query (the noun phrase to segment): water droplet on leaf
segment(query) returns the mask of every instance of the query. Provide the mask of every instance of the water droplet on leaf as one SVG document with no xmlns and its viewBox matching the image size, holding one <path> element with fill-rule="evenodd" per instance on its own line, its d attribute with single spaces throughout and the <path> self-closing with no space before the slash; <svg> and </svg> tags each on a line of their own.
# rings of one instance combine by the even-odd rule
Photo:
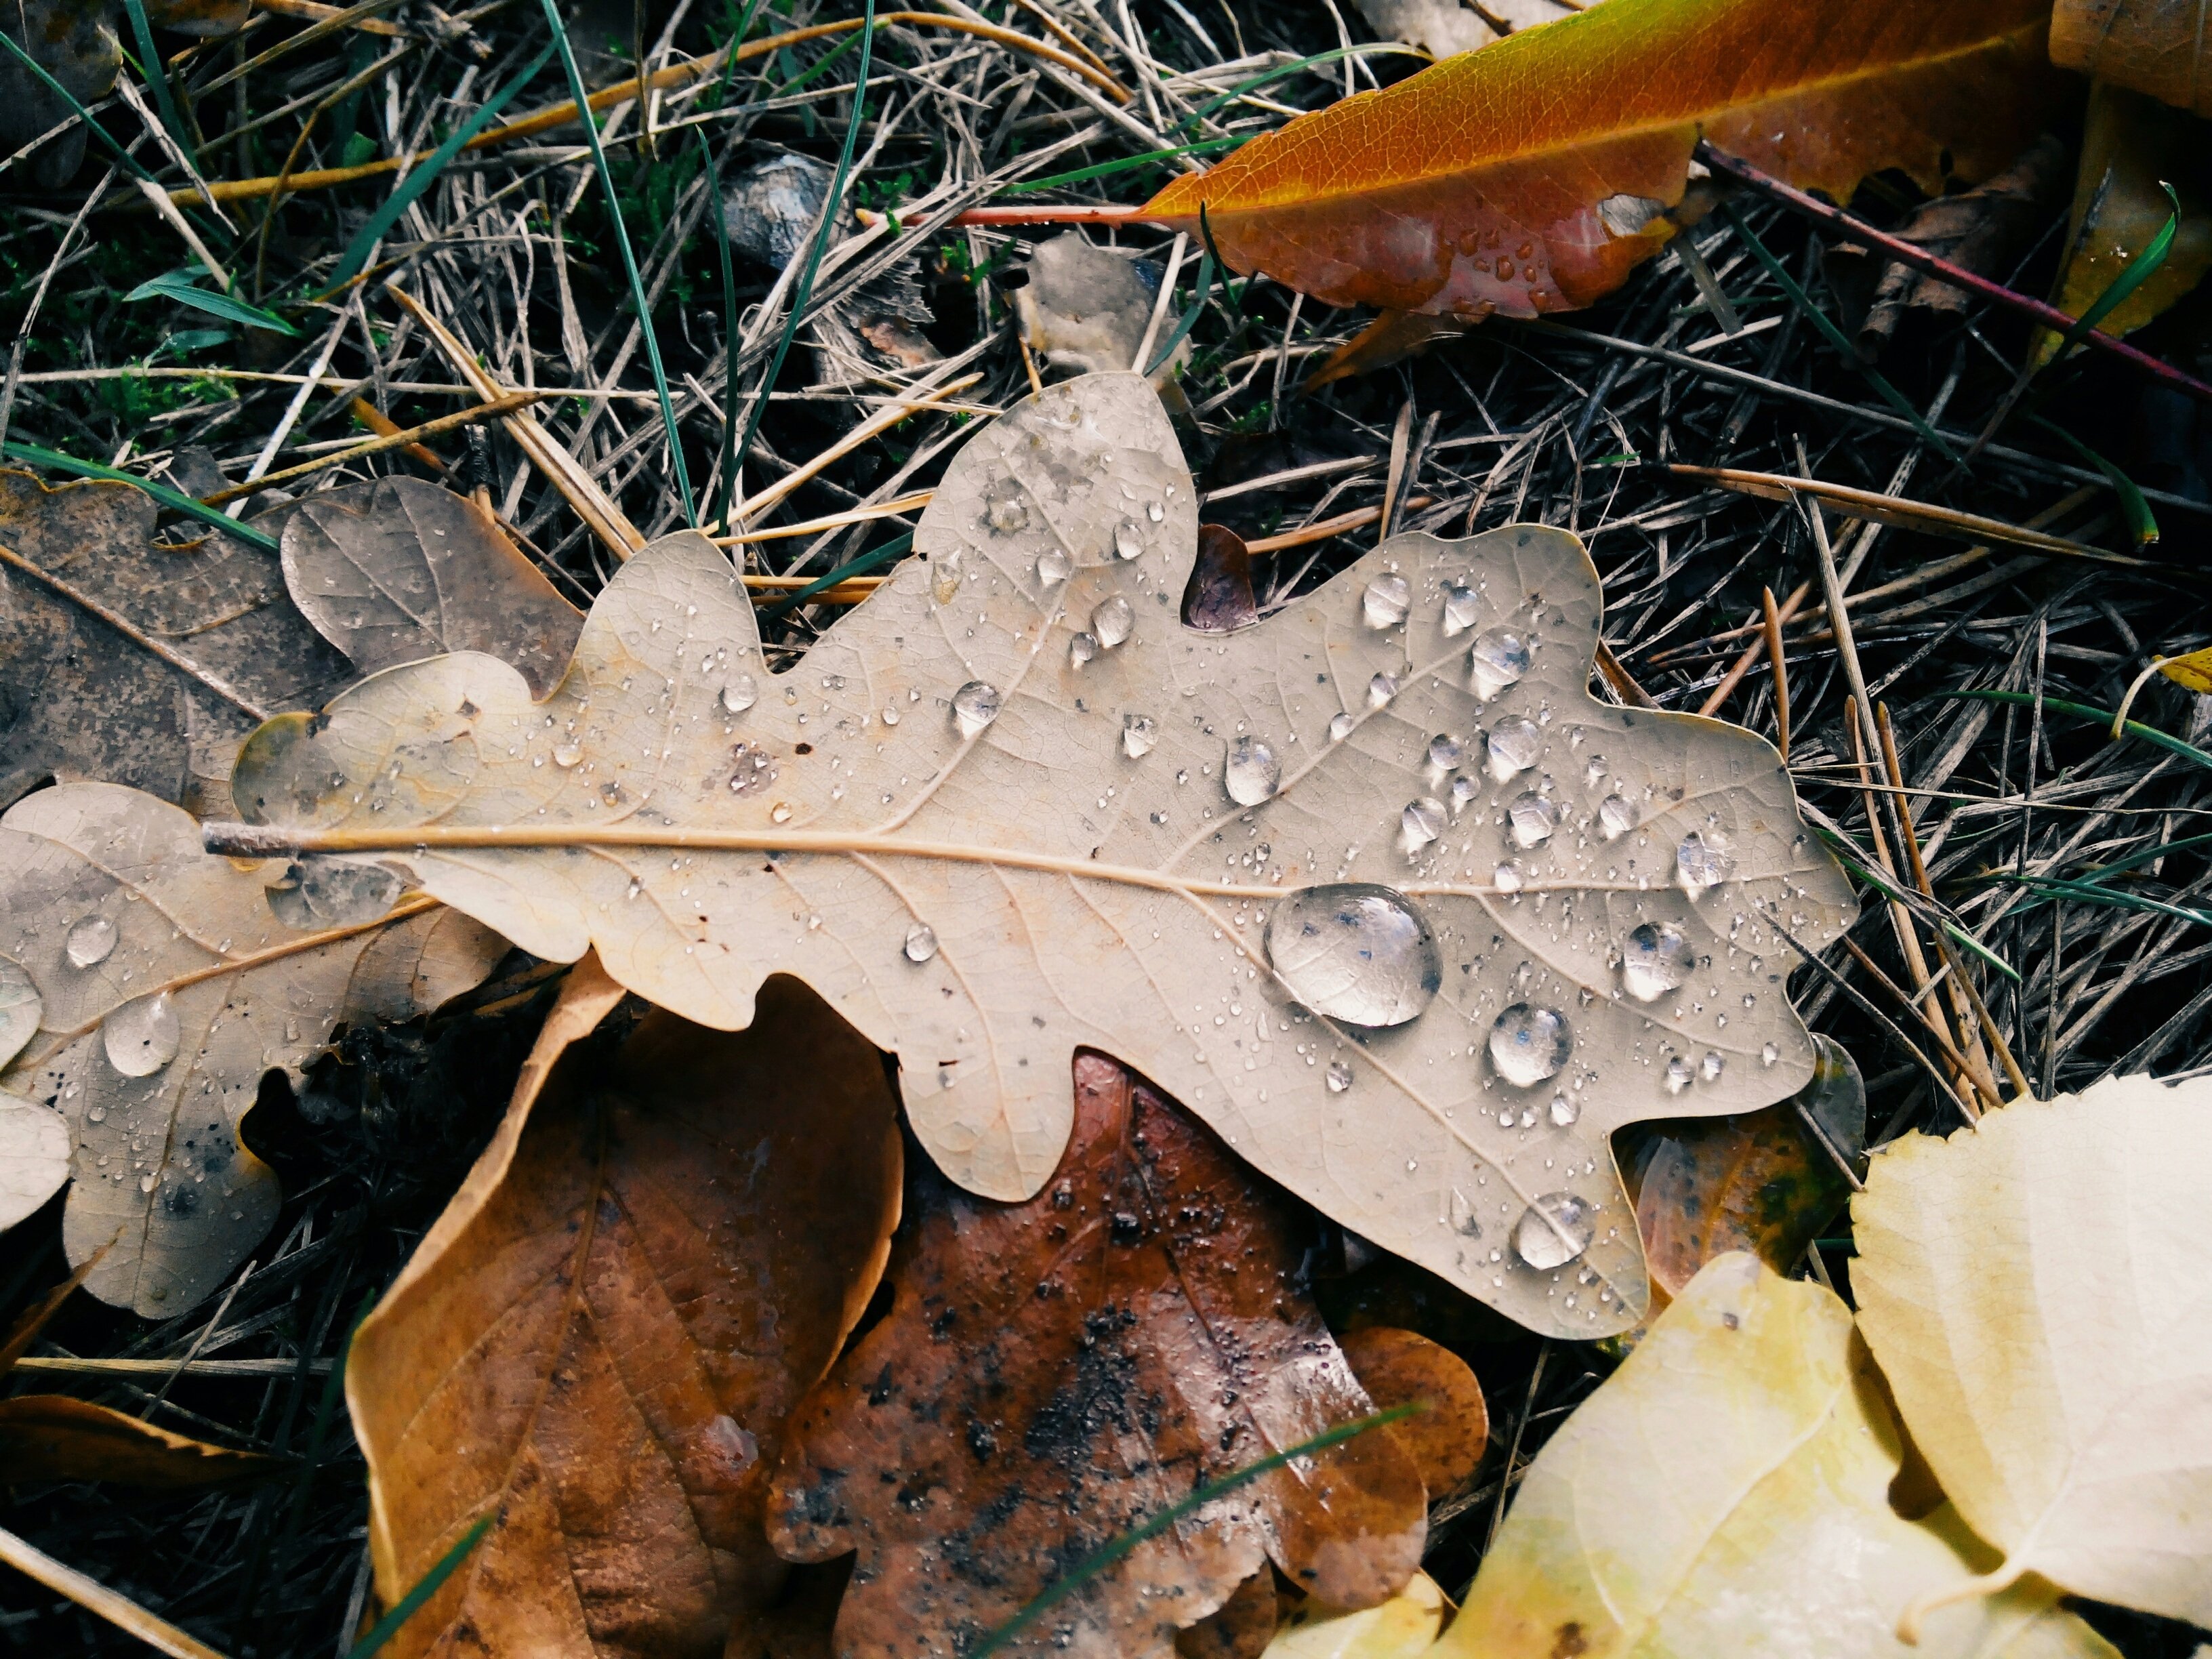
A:
<svg viewBox="0 0 2212 1659">
<path fill-rule="evenodd" d="M 81 919 L 70 929 L 65 940 L 65 955 L 72 966 L 81 969 L 91 968 L 106 960 L 112 953 L 120 934 L 115 923 L 106 916 L 95 915 Z"/>
<path fill-rule="evenodd" d="M 1002 705 L 1001 695 L 997 688 L 981 681 L 970 681 L 960 687 L 952 698 L 952 711 L 963 738 L 973 738 L 991 725 L 999 716 Z"/>
<path fill-rule="evenodd" d="M 1564 1067 L 1571 1051 L 1571 1036 L 1565 1018 L 1556 1010 L 1538 1005 L 1519 1002 L 1504 1010 L 1494 1023 L 1486 1046 L 1499 1077 L 1514 1086 L 1527 1087 L 1556 1075 Z"/>
<path fill-rule="evenodd" d="M 1623 992 L 1637 1000 L 1649 1003 L 1679 988 L 1686 980 L 1693 957 L 1690 942 L 1680 931 L 1669 924 L 1645 922 L 1632 931 L 1623 946 L 1620 973 Z"/>
<path fill-rule="evenodd" d="M 726 711 L 731 714 L 741 714 L 754 705 L 757 699 L 757 684 L 753 676 L 739 672 L 725 684 L 720 693 L 720 702 Z"/>
<path fill-rule="evenodd" d="M 1367 585 L 1363 594 L 1363 613 L 1368 627 L 1380 630 L 1391 628 L 1404 621 L 1410 608 L 1411 587 L 1404 576 L 1392 572 L 1375 579 Z"/>
<path fill-rule="evenodd" d="M 1272 798 L 1280 787 L 1281 764 L 1270 746 L 1257 737 L 1241 735 L 1232 738 L 1228 746 L 1224 771 L 1224 785 L 1231 799 L 1242 806 L 1255 806 Z"/>
<path fill-rule="evenodd" d="M 1155 748 L 1158 739 L 1157 722 L 1152 717 L 1140 714 L 1127 714 L 1123 716 L 1121 741 L 1125 754 L 1131 759 L 1141 758 Z"/>
<path fill-rule="evenodd" d="M 1492 629 L 1479 636 L 1468 651 L 1469 686 L 1479 700 L 1486 702 L 1524 677 L 1531 665 L 1531 652 L 1524 638 L 1504 629 Z"/>
<path fill-rule="evenodd" d="M 1524 717 L 1512 716 L 1498 722 L 1487 734 L 1486 747 L 1489 773 L 1498 781 L 1505 781 L 1534 766 L 1541 757 L 1542 739 L 1536 725 Z"/>
<path fill-rule="evenodd" d="M 939 943 L 933 929 L 925 923 L 916 922 L 908 928 L 903 943 L 903 954 L 909 962 L 918 964 L 928 962 L 938 953 Z"/>
<path fill-rule="evenodd" d="M 1127 599 L 1118 594 L 1106 599 L 1095 608 L 1091 616 L 1091 630 L 1100 646 L 1111 650 L 1128 639 L 1133 626 L 1133 611 Z"/>
<path fill-rule="evenodd" d="M 1515 799 L 1508 809 L 1508 828 L 1510 837 L 1516 846 L 1525 849 L 1539 846 L 1551 836 L 1556 820 L 1555 814 L 1550 804 L 1534 792 L 1524 792 Z"/>
<path fill-rule="evenodd" d="M 1541 1272 L 1556 1269 L 1577 1258 L 1588 1249 L 1595 1236 L 1595 1225 L 1589 1205 L 1578 1196 L 1562 1191 L 1540 1195 L 1518 1220 L 1512 1237 L 1515 1251 L 1527 1265 Z"/>
<path fill-rule="evenodd" d="M 112 1066 L 123 1076 L 137 1078 L 152 1075 L 174 1060 L 180 1045 L 180 1027 L 167 992 L 127 1002 L 110 1013 L 101 1025 L 103 1045 Z"/>
<path fill-rule="evenodd" d="M 1304 889 L 1281 900 L 1269 917 L 1263 940 L 1268 963 L 1297 1001 L 1319 1015 L 1370 1028 L 1405 1024 L 1419 1016 L 1435 996 L 1442 982 L 1442 958 L 1433 933 L 1422 913 L 1401 894 L 1376 884 L 1346 884 Z"/>
</svg>

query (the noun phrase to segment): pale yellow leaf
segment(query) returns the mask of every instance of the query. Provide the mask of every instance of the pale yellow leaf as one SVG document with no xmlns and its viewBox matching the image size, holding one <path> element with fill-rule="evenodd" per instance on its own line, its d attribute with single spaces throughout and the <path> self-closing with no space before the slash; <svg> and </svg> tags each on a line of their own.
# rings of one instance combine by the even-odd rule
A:
<svg viewBox="0 0 2212 1659">
<path fill-rule="evenodd" d="M 1576 1411 L 1536 1458 L 1461 1611 L 1434 1651 L 1440 1659 L 1903 1659 L 1914 1652 L 1894 1637 L 1897 1611 L 1917 1596 L 1966 1581 L 1988 1559 L 1946 1507 L 1920 1523 L 1899 1518 L 1887 1495 L 1900 1460 L 1897 1432 L 1841 1301 L 1820 1285 L 1784 1279 L 1745 1252 L 1717 1256 L 1685 1288 L 1614 1376 Z M 1945 1608 L 1929 1618 L 1920 1659 L 2117 1659 L 2112 1650 L 2040 1586 L 2021 1586 L 1998 1598 Z"/>
<path fill-rule="evenodd" d="M 1349 1611 L 1309 1601 L 1287 1617 L 1267 1647 L 1263 1659 L 1415 1659 L 1431 1647 L 1440 1627 L 1444 1601 L 1441 1590 L 1425 1574 L 1417 1573 L 1398 1596 L 1373 1607 Z"/>
<path fill-rule="evenodd" d="M 1851 1272 L 1863 1327 L 1916 1443 L 1965 1520 L 2006 1558 L 1994 1583 L 2032 1572 L 2078 1594 L 2203 1625 L 2212 1622 L 2212 1235 L 2204 1220 L 2212 1181 L 2212 1081 L 2169 1085 L 2134 1076 L 2049 1103 L 2021 1100 L 1948 1139 L 1911 1134 L 1879 1154 L 1852 1208 L 1859 1257 Z"/>
</svg>

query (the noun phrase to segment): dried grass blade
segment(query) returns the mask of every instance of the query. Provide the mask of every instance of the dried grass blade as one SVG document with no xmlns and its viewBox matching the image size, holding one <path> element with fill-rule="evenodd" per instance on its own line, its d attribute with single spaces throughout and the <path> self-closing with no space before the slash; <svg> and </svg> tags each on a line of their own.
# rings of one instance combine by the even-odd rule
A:
<svg viewBox="0 0 2212 1659">
<path fill-rule="evenodd" d="M 221 1653 L 102 1584 L 39 1550 L 13 1533 L 0 1528 L 0 1561 L 173 1659 L 225 1659 Z"/>
</svg>

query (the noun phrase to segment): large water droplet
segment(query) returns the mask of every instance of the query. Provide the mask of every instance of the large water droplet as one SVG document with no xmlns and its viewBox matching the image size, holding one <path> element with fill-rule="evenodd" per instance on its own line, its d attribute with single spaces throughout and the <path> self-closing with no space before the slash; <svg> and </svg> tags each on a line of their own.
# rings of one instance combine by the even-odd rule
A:
<svg viewBox="0 0 2212 1659">
<path fill-rule="evenodd" d="M 1158 501 L 1146 504 L 1146 515 L 1150 523 L 1159 524 L 1164 520 L 1164 509 Z"/>
<path fill-rule="evenodd" d="M 1534 722 L 1523 717 L 1511 716 L 1498 722 L 1486 735 L 1488 769 L 1493 779 L 1504 782 L 1536 764 L 1542 753 L 1542 737 Z"/>
<path fill-rule="evenodd" d="M 963 738 L 972 738 L 987 728 L 999 717 L 1002 705 L 1001 694 L 997 688 L 981 681 L 970 681 L 961 686 L 952 697 L 952 710 Z"/>
<path fill-rule="evenodd" d="M 1070 661 L 1077 669 L 1085 666 L 1095 658 L 1098 650 L 1098 640 L 1087 630 L 1074 634 L 1071 641 L 1070 648 Z"/>
<path fill-rule="evenodd" d="M 1498 865 L 1493 871 L 1492 885 L 1498 891 L 1509 894 L 1520 891 L 1525 884 L 1523 873 L 1516 864 L 1509 860 Z"/>
<path fill-rule="evenodd" d="M 1687 937 L 1670 924 L 1646 922 L 1632 931 L 1622 948 L 1621 980 L 1623 992 L 1638 1001 L 1651 1002 L 1684 984 L 1692 962 L 1692 951 Z"/>
<path fill-rule="evenodd" d="M 1681 888 L 1695 900 L 1731 876 L 1735 864 L 1717 836 L 1709 842 L 1700 831 L 1692 830 L 1685 836 L 1676 849 L 1677 876 Z"/>
<path fill-rule="evenodd" d="M 1535 1004 L 1516 1003 L 1499 1013 L 1486 1041 L 1490 1056 L 1500 1078 L 1516 1086 L 1527 1087 L 1556 1075 L 1564 1067 L 1571 1051 L 1571 1036 L 1565 1018 L 1559 1011 Z"/>
<path fill-rule="evenodd" d="M 1446 822 L 1446 810 L 1442 803 L 1431 798 L 1424 797 L 1409 802 L 1401 811 L 1400 845 L 1410 858 L 1440 836 Z"/>
<path fill-rule="evenodd" d="M 1479 598 L 1476 591 L 1471 585 L 1457 582 L 1447 582 L 1444 587 L 1442 616 L 1443 632 L 1447 638 L 1455 637 L 1473 626 L 1477 617 L 1479 608 Z"/>
<path fill-rule="evenodd" d="M 1131 759 L 1141 758 L 1155 748 L 1158 739 L 1157 720 L 1149 715 L 1132 713 L 1123 715 L 1121 741 L 1125 754 Z"/>
<path fill-rule="evenodd" d="M 1588 1249 L 1595 1237 L 1595 1222 L 1589 1205 L 1578 1196 L 1563 1191 L 1540 1195 L 1517 1221 L 1513 1235 L 1514 1250 L 1527 1265 L 1540 1271 L 1552 1271 L 1576 1260 Z"/>
<path fill-rule="evenodd" d="M 101 1025 L 103 1043 L 108 1060 L 116 1071 L 128 1078 L 153 1075 L 175 1058 L 180 1045 L 180 1027 L 167 992 L 128 1001 L 110 1013 Z"/>
<path fill-rule="evenodd" d="M 726 712 L 733 714 L 741 714 L 754 705 L 757 699 L 757 684 L 751 675 L 741 672 L 732 677 L 723 686 L 720 699 Z"/>
<path fill-rule="evenodd" d="M 1638 813 L 1635 805 L 1617 793 L 1607 795 L 1601 803 L 1597 817 L 1601 833 L 1604 840 L 1610 842 L 1636 827 L 1638 821 Z"/>
<path fill-rule="evenodd" d="M 1431 738 L 1427 752 L 1429 764 L 1441 771 L 1448 771 L 1458 766 L 1462 757 L 1462 744 L 1448 734 L 1438 734 Z"/>
<path fill-rule="evenodd" d="M 112 953 L 120 934 L 116 924 L 106 916 L 96 915 L 84 917 L 71 927 L 65 939 L 65 953 L 70 964 L 80 969 L 91 968 L 106 960 Z"/>
<path fill-rule="evenodd" d="M 1425 1010 L 1441 986 L 1442 967 L 1439 948 L 1424 915 L 1401 894 L 1376 884 L 1348 884 L 1309 888 L 1290 895 L 1278 903 L 1268 920 L 1263 940 L 1269 963 L 1294 997 L 1316 1014 L 1365 1027 L 1394 1026 L 1411 1022 Z"/>
<path fill-rule="evenodd" d="M 1531 663 L 1531 653 L 1526 640 L 1506 629 L 1493 629 L 1479 635 L 1469 650 L 1469 687 L 1480 701 L 1487 701 L 1526 676 Z"/>
<path fill-rule="evenodd" d="M 1507 810 L 1509 836 L 1516 846 L 1524 849 L 1538 847 L 1551 836 L 1557 819 L 1551 804 L 1534 792 L 1524 792 L 1515 799 Z"/>
<path fill-rule="evenodd" d="M 576 738 L 571 737 L 565 738 L 556 745 L 552 751 L 552 757 L 556 764 L 564 769 L 572 769 L 580 763 L 584 757 L 584 747 Z"/>
<path fill-rule="evenodd" d="M 1325 1073 L 1327 1087 L 1332 1093 L 1340 1093 L 1348 1090 L 1353 1083 L 1353 1074 L 1348 1065 L 1341 1060 L 1331 1061 Z"/>
<path fill-rule="evenodd" d="M 1255 806 L 1274 796 L 1280 786 L 1281 764 L 1270 746 L 1259 738 L 1243 734 L 1231 739 L 1224 761 L 1224 785 L 1231 799 L 1242 806 Z"/>
<path fill-rule="evenodd" d="M 1115 527 L 1114 533 L 1114 549 L 1118 556 L 1125 561 L 1136 559 L 1145 550 L 1140 528 L 1133 520 L 1124 518 Z"/>
<path fill-rule="evenodd" d="M 1392 572 L 1376 578 L 1366 586 L 1363 596 L 1363 614 L 1369 628 L 1381 629 L 1391 628 L 1404 621 L 1409 611 L 1411 593 L 1408 580 L 1402 575 Z"/>
<path fill-rule="evenodd" d="M 1328 736 L 1331 742 L 1340 741 L 1350 734 L 1356 724 L 1355 717 L 1347 711 L 1340 711 L 1331 717 L 1328 728 Z"/>
<path fill-rule="evenodd" d="M 297 927 L 356 926 L 384 915 L 399 898 L 403 884 L 397 873 L 375 864 L 310 854 L 292 866 L 292 893 L 303 914 L 288 915 L 277 899 L 278 889 L 270 890 L 270 906 L 287 924 Z"/>
<path fill-rule="evenodd" d="M 1397 694 L 1400 688 L 1400 681 L 1398 677 L 1378 672 L 1371 677 L 1367 691 L 1367 698 L 1370 708 L 1379 709 L 1389 703 Z"/>
<path fill-rule="evenodd" d="M 902 945 L 903 954 L 909 962 L 918 964 L 928 962 L 938 953 L 939 942 L 933 929 L 925 923 L 915 922 L 907 931 Z"/>
<path fill-rule="evenodd" d="M 1128 599 L 1117 594 L 1104 600 L 1094 609 L 1091 617 L 1091 630 L 1101 647 L 1109 649 L 1118 647 L 1128 638 L 1133 628 L 1133 611 Z"/>
<path fill-rule="evenodd" d="M 1579 1105 L 1568 1094 L 1561 1093 L 1553 1096 L 1549 1106 L 1550 1121 L 1557 1127 L 1567 1127 L 1575 1122 L 1579 1115 Z"/>
<path fill-rule="evenodd" d="M 1057 548 L 1051 548 L 1041 554 L 1036 562 L 1036 575 L 1040 585 L 1045 586 L 1055 586 L 1066 580 L 1071 571 L 1071 562 L 1066 552 Z"/>
</svg>

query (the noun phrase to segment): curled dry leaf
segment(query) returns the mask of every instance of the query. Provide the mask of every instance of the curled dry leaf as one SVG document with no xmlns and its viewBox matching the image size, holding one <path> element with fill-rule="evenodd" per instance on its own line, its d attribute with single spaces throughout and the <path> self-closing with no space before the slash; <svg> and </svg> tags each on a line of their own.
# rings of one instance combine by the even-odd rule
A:
<svg viewBox="0 0 2212 1659">
<path fill-rule="evenodd" d="M 2052 15 L 2049 44 L 2052 60 L 2062 66 L 2085 71 L 2202 116 L 2212 116 L 2212 43 L 2207 43 L 2203 10 L 2197 0 L 2057 0 Z"/>
<path fill-rule="evenodd" d="M 716 1033 L 654 1012 L 609 1054 L 575 1047 L 622 995 L 587 957 L 564 987 L 494 1142 L 351 1345 L 346 1394 L 371 1474 L 371 1547 L 380 1598 L 395 1602 L 483 1515 L 499 1517 L 480 1546 L 385 1650 L 392 1656 L 475 1651 L 533 1656 L 710 1653 L 773 1600 L 786 1572 L 763 1538 L 763 1508 L 787 1413 L 831 1360 L 873 1291 L 899 1212 L 901 1153 L 895 1104 L 878 1054 L 811 994 L 786 978 L 763 988 L 763 1024 L 748 1034 Z"/>
<path fill-rule="evenodd" d="M 1882 1150 L 1853 1206 L 1861 1323 L 1915 1441 L 1960 1516 L 2006 1559 L 1965 1593 L 1989 1593 L 2031 1574 L 2081 1595 L 2200 1624 L 2212 1624 L 2212 1243 L 2203 1224 L 2203 1194 L 2212 1188 L 2212 1085 L 2130 1077 L 2045 1103 L 2021 1099 L 1948 1140 L 1913 1133 Z"/>
<path fill-rule="evenodd" d="M 1640 1116 L 1753 1110 L 1805 1083 L 1814 1051 L 1784 991 L 1794 935 L 1811 948 L 1832 939 L 1852 902 L 1841 872 L 1805 830 L 1773 748 L 1720 722 L 1602 704 L 1588 690 L 1601 607 L 1596 573 L 1571 535 L 1526 525 L 1455 543 L 1403 534 L 1259 624 L 1224 636 L 1179 624 L 1197 530 L 1191 483 L 1158 397 L 1126 374 L 1051 386 L 969 441 L 922 518 L 912 562 L 779 677 L 763 665 L 751 607 L 725 554 L 696 535 L 665 538 L 622 568 L 588 616 L 569 676 L 544 703 L 503 664 L 462 654 L 380 674 L 310 718 L 272 721 L 244 750 L 234 787 L 260 830 L 213 830 L 216 845 L 382 850 L 434 892 L 544 958 L 572 960 L 591 946 L 626 988 L 703 1024 L 744 1027 L 767 973 L 795 973 L 902 1064 L 911 1123 L 940 1167 L 974 1192 L 1019 1200 L 1043 1186 L 1068 1142 L 1067 1065 L 1079 1046 L 1113 1052 L 1217 1128 L 1237 1153 L 1353 1230 L 1545 1332 L 1591 1338 L 1634 1323 L 1644 1304 L 1644 1264 L 1607 1138 Z"/>
<path fill-rule="evenodd" d="M 1845 201 L 1868 173 L 1899 167 L 1934 192 L 1947 167 L 1971 179 L 2001 169 L 2033 137 L 2060 95 L 2060 81 L 2042 66 L 2048 6 L 2037 0 L 1800 0 L 1781 27 L 1771 0 L 1644 0 L 1596 8 L 1437 65 L 1387 90 L 1355 96 L 1250 142 L 1210 171 L 1171 181 L 1142 212 L 1196 236 L 1201 205 L 1215 243 L 1238 271 L 1261 271 L 1324 301 L 1468 317 L 1533 315 L 1583 307 L 1615 287 L 1674 233 L 1694 145 L 1701 137 L 1796 185 Z"/>
<path fill-rule="evenodd" d="M 1337 1608 L 1311 1599 L 1291 1613 L 1285 1620 L 1264 1651 L 1269 1659 L 1416 1659 L 1431 1650 L 1442 1623 L 1444 1602 L 1441 1589 L 1425 1574 L 1417 1573 L 1399 1595 L 1376 1607 L 1359 1609 Z"/>
<path fill-rule="evenodd" d="M 182 1490 L 264 1479 L 290 1468 L 287 1460 L 217 1446 L 181 1436 L 107 1407 L 62 1395 L 27 1395 L 0 1401 L 0 1464 L 9 1483 L 102 1481 L 147 1490 Z"/>
<path fill-rule="evenodd" d="M 50 490 L 23 471 L 0 471 L 0 548 L 110 611 L 137 640 L 13 563 L 0 564 L 0 806 L 48 777 L 124 783 L 187 806 L 227 808 L 226 780 L 238 739 L 270 712 L 308 707 L 350 678 L 343 659 L 317 636 L 288 599 L 276 558 L 221 534 L 179 548 L 155 543 L 156 504 L 143 491 L 117 483 L 78 483 Z"/>
<path fill-rule="evenodd" d="M 1092 244 L 1082 232 L 1072 229 L 1042 243 L 1024 266 L 1027 279 L 1012 297 L 1024 343 L 1054 368 L 1082 374 L 1132 370 L 1156 304 L 1162 274 L 1152 262 Z M 1160 381 L 1170 380 L 1190 355 L 1187 340 L 1158 373 Z"/>
<path fill-rule="evenodd" d="M 1887 1498 L 1899 1461 L 1897 1430 L 1843 1303 L 1819 1285 L 1782 1279 L 1747 1252 L 1709 1261 L 1612 1377 L 1575 1412 L 1534 1461 L 1458 1615 L 1433 1652 L 1438 1659 L 1705 1658 L 1753 1653 L 1776 1659 L 1907 1659 L 1893 1628 L 1899 1608 L 1928 1590 L 1966 1583 L 1987 1556 L 1948 1507 L 1917 1523 L 1897 1516 Z M 2050 1585 L 2029 1583 L 1992 1600 L 1947 1608 L 1929 1619 L 1919 1659 L 2118 1659 L 2113 1650 L 2057 1602 Z"/>
<path fill-rule="evenodd" d="M 1370 1326 L 1339 1337 L 1338 1341 L 1362 1387 L 1379 1409 L 1418 1402 L 1420 1411 L 1387 1426 L 1414 1458 L 1431 1503 L 1453 1492 L 1474 1473 L 1486 1449 L 1488 1430 L 1487 1407 L 1478 1380 L 1468 1364 L 1448 1349 L 1413 1331 Z"/>
<path fill-rule="evenodd" d="M 1316 1310 L 1295 1286 L 1300 1253 L 1285 1206 L 1183 1111 L 1109 1060 L 1088 1054 L 1075 1060 L 1074 1138 L 1044 1194 L 1014 1206 L 972 1198 L 923 1166 L 910 1179 L 911 1224 L 895 1255 L 893 1305 L 799 1408 L 776 1483 L 770 1533 L 781 1553 L 804 1561 L 860 1552 L 838 1619 L 836 1645 L 846 1659 L 909 1654 L 917 1629 L 953 1651 L 972 1647 L 1089 1554 L 1212 1480 L 1372 1409 Z M 1176 1631 L 1210 1613 L 1270 1559 L 1297 1584 L 1331 1601 L 1368 1606 L 1389 1597 L 1418 1566 L 1426 1523 L 1419 1473 L 1396 1440 L 1376 1431 L 1244 1483 L 1101 1572 L 1010 1639 L 1004 1651 L 1139 1659 L 1171 1651 Z"/>
<path fill-rule="evenodd" d="M 294 602 L 317 630 L 365 673 L 453 651 L 481 651 L 500 658 L 521 672 L 535 696 L 542 696 L 558 682 L 574 646 L 582 617 L 475 501 L 419 479 L 391 477 L 314 494 L 287 517 L 281 543 L 283 575 Z"/>
<path fill-rule="evenodd" d="M 217 1286 L 261 1238 L 277 1212 L 277 1177 L 240 1141 L 237 1129 L 268 1070 L 301 1068 L 342 1021 L 409 1018 L 478 983 L 506 946 L 495 934 L 467 917 L 414 901 L 390 917 L 301 931 L 278 921 L 273 866 L 247 870 L 201 851 L 198 826 L 185 811 L 132 789 L 85 782 L 34 792 L 0 818 L 0 955 L 21 963 L 43 1000 L 36 1039 L 0 1077 L 0 1085 L 59 1111 L 66 1123 L 76 1179 L 64 1218 L 64 1241 L 72 1264 L 112 1245 L 87 1282 L 94 1295 L 149 1316 L 180 1314 Z"/>
</svg>

